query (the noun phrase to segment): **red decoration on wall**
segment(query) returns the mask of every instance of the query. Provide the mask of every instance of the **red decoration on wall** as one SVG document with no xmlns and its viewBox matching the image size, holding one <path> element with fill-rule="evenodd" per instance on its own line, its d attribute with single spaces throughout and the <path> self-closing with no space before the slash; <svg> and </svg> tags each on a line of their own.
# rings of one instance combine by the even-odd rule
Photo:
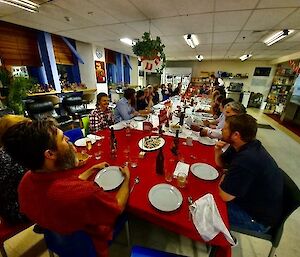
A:
<svg viewBox="0 0 300 257">
<path fill-rule="evenodd" d="M 294 72 L 298 74 L 300 74 L 300 70 L 299 63 L 297 65 L 294 60 L 289 60 L 289 64 Z"/>
</svg>

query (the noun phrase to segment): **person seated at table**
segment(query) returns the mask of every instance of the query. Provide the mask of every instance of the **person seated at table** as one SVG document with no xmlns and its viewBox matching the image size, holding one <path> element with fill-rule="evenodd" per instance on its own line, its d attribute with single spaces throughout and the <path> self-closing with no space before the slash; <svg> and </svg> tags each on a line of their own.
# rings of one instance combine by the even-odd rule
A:
<svg viewBox="0 0 300 257">
<path fill-rule="evenodd" d="M 39 120 L 41 121 L 22 122 L 12 127 L 4 134 L 3 139 L 4 147 L 11 156 L 30 171 L 27 171 L 20 183 L 18 190 L 20 209 L 27 217 L 38 224 L 42 227 L 54 232 L 65 235 L 80 231 L 84 231 L 92 240 L 98 256 L 104 257 L 108 257 L 108 242 L 111 238 L 114 224 L 118 216 L 125 209 L 129 194 L 129 182 L 130 174 L 127 166 L 120 169 L 124 177 L 124 181 L 116 193 L 106 192 L 92 180 L 88 180 L 88 175 L 92 175 L 103 168 L 109 165 L 105 162 L 99 163 L 89 168 L 86 172 L 85 178 L 78 174 L 83 170 L 76 168 L 78 161 L 74 147 L 60 129 L 56 127 L 55 123 L 50 120 Z"/>
<path fill-rule="evenodd" d="M 97 100 L 96 107 L 90 114 L 89 116 L 90 122 L 89 128 L 91 133 L 94 133 L 98 131 L 106 128 L 113 124 L 114 124 L 114 119 L 112 111 L 108 106 L 109 106 L 109 99 L 107 94 L 105 93 L 99 93 L 97 96 Z"/>
<path fill-rule="evenodd" d="M 135 90 L 131 88 L 128 88 L 124 90 L 124 96 L 117 102 L 115 110 L 115 123 L 117 123 L 123 120 L 129 120 L 134 117 L 139 115 L 139 113 L 135 110 L 134 105 L 135 107 Z"/>
<path fill-rule="evenodd" d="M 233 101 L 226 104 L 223 111 L 225 118 L 225 119 L 230 116 L 243 114 L 246 113 L 246 109 L 245 108 L 242 104 L 238 102 Z M 223 127 L 220 128 L 213 129 L 211 128 L 206 128 L 200 129 L 200 136 L 201 136 L 220 139 L 222 138 L 222 129 Z M 223 126 L 224 126 L 225 123 L 223 123 Z"/>
<path fill-rule="evenodd" d="M 153 102 L 153 87 L 150 85 L 149 84 L 147 88 L 144 88 L 144 92 L 145 100 L 149 108 L 150 108 L 154 105 Z"/>
<path fill-rule="evenodd" d="M 25 121 L 30 119 L 17 115 L 6 115 L 0 119 L 0 204 L 0 216 L 9 224 L 14 225 L 20 223 L 27 222 L 28 220 L 24 215 L 20 213 L 19 209 L 17 188 L 25 172 L 24 168 L 13 160 L 9 154 L 5 150 L 2 143 L 3 135 L 8 129 L 14 125 L 20 122 Z"/>
<path fill-rule="evenodd" d="M 283 188 L 283 179 L 281 171 L 275 161 L 262 145 L 260 141 L 256 139 L 257 127 L 256 119 L 247 114 L 226 117 L 225 125 L 222 132 L 223 136 L 222 141 L 218 141 L 215 146 L 215 160 L 218 166 L 228 169 L 221 179 L 219 186 L 219 193 L 222 199 L 228 203 L 228 212 L 230 224 L 241 228 L 248 229 L 260 232 L 265 232 L 271 227 L 277 224 L 282 214 Z M 223 153 L 221 148 L 229 142 L 230 147 Z"/>
<path fill-rule="evenodd" d="M 151 109 L 151 108 L 147 102 L 146 103 L 144 91 L 140 90 L 137 93 L 136 97 L 137 99 L 136 109 L 139 113 L 143 115 L 144 114 L 149 114 Z"/>
<path fill-rule="evenodd" d="M 182 83 L 180 81 L 177 86 L 174 90 L 172 94 L 172 96 L 180 95 L 182 87 Z"/>
<path fill-rule="evenodd" d="M 158 85 L 155 85 L 153 88 L 153 96 L 152 100 L 154 105 L 158 104 L 161 100 L 162 102 L 162 95 L 160 98 L 159 89 L 160 89 Z"/>
<path fill-rule="evenodd" d="M 224 112 L 224 108 L 227 103 L 232 102 L 235 100 L 231 98 L 226 98 L 222 100 L 219 106 L 220 110 L 221 113 L 217 119 L 211 121 L 207 120 L 204 120 L 203 122 L 204 126 L 214 129 L 222 129 L 224 127 L 225 119 L 226 118 Z"/>
</svg>

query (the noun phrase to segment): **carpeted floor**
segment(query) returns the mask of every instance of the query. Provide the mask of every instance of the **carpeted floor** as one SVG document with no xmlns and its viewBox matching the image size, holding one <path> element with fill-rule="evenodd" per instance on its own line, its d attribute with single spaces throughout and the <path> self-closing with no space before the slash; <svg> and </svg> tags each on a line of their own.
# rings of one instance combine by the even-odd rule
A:
<svg viewBox="0 0 300 257">
<path fill-rule="evenodd" d="M 265 114 L 277 122 L 281 125 L 288 129 L 295 134 L 300 137 L 300 125 L 298 125 L 289 121 L 280 121 L 280 115 L 274 114 Z"/>
</svg>

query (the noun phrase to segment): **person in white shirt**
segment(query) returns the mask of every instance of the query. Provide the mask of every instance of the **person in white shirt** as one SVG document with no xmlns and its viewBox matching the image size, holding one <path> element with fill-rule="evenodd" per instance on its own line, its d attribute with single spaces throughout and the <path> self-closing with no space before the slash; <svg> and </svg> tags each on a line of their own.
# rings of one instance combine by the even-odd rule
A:
<svg viewBox="0 0 300 257">
<path fill-rule="evenodd" d="M 208 128 L 203 128 L 200 132 L 200 136 L 208 136 L 206 137 L 221 139 L 222 137 L 222 129 L 223 129 L 225 122 L 226 117 L 232 116 L 235 115 L 245 114 L 246 113 L 246 109 L 241 103 L 234 101 L 232 102 L 230 102 L 225 105 L 223 110 L 224 116 L 221 125 L 223 124 L 223 128 L 222 126 L 220 126 L 217 128 L 212 128 L 206 127 Z"/>
</svg>

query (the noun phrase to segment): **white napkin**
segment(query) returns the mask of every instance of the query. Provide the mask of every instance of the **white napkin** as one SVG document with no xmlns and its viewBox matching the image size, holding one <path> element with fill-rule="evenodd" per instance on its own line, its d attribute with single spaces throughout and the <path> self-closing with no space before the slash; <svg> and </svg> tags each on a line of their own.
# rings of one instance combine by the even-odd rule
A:
<svg viewBox="0 0 300 257">
<path fill-rule="evenodd" d="M 180 173 L 184 173 L 184 174 L 188 175 L 190 165 L 183 162 L 180 162 L 180 160 L 177 164 L 173 174 L 174 177 L 178 177 L 176 176 Z"/>
<path fill-rule="evenodd" d="M 219 232 L 223 233 L 227 241 L 233 246 L 237 245 L 236 244 L 233 239 L 225 225 L 221 217 L 213 197 L 212 194 L 206 194 L 193 203 L 189 208 L 193 218 L 193 222 L 197 230 L 204 241 L 209 241 L 213 239 Z"/>
</svg>

